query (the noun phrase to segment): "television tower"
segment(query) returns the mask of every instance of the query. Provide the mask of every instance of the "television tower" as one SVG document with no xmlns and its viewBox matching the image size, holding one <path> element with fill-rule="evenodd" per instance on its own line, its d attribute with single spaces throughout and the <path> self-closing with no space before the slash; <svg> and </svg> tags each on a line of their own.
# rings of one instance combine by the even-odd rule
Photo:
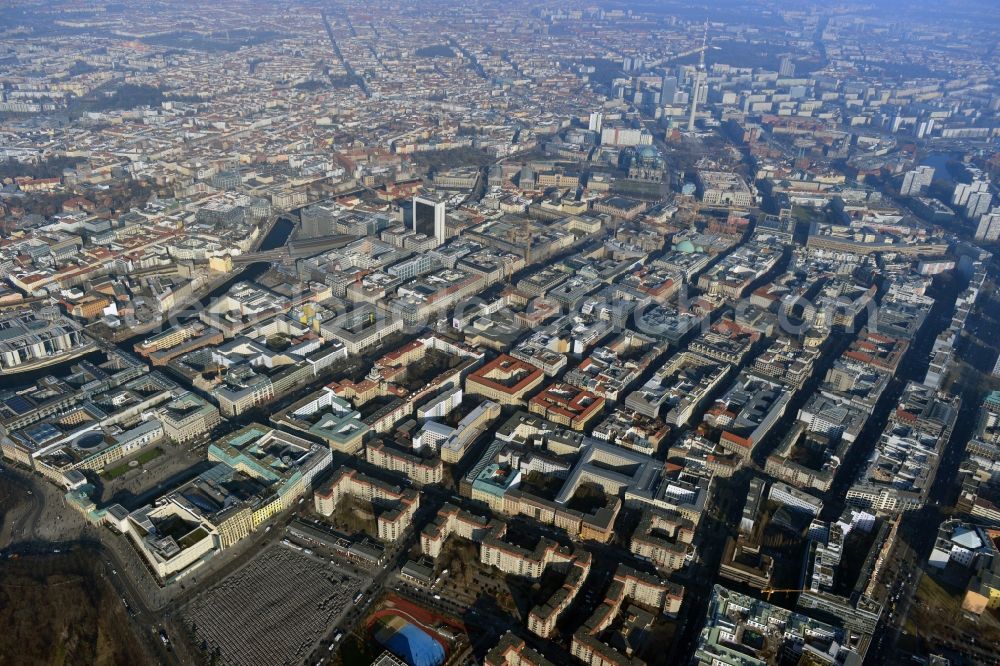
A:
<svg viewBox="0 0 1000 666">
<path fill-rule="evenodd" d="M 698 99 L 703 88 L 707 85 L 706 80 L 705 53 L 707 49 L 707 23 L 706 21 L 703 37 L 703 42 L 700 50 L 699 61 L 692 85 L 690 114 L 688 124 L 688 132 L 694 133 Z"/>
</svg>

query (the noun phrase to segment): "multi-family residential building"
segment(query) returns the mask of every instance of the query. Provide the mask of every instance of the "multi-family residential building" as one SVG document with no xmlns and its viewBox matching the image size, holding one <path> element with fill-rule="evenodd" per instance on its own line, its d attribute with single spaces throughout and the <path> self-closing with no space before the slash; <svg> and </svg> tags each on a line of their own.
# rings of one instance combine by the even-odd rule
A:
<svg viewBox="0 0 1000 666">
<path fill-rule="evenodd" d="M 419 496 L 414 490 L 407 488 L 399 488 L 370 477 L 347 467 L 341 467 L 335 472 L 333 477 L 317 488 L 314 497 L 316 512 L 328 516 L 332 515 L 342 497 L 349 496 L 369 502 L 376 500 L 382 510 L 376 517 L 378 538 L 387 542 L 394 542 L 400 539 L 412 524 L 414 514 L 419 506 Z"/>
</svg>

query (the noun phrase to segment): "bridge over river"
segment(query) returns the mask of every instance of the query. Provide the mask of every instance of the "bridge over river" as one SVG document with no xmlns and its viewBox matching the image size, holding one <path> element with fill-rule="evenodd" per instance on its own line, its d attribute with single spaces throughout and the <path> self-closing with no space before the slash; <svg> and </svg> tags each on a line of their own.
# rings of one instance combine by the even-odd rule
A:
<svg viewBox="0 0 1000 666">
<path fill-rule="evenodd" d="M 329 235 L 309 239 L 293 240 L 282 246 L 268 250 L 262 250 L 232 257 L 233 265 L 246 265 L 258 262 L 271 262 L 310 257 L 332 249 L 343 247 L 360 237 L 353 235 Z"/>
</svg>

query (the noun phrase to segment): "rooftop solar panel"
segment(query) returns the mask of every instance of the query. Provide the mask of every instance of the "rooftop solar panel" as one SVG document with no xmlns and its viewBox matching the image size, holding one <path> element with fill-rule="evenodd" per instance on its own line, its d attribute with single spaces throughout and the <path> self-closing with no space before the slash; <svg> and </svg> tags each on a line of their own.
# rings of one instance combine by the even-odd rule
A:
<svg viewBox="0 0 1000 666">
<path fill-rule="evenodd" d="M 4 401 L 8 408 L 16 414 L 20 415 L 26 413 L 32 409 L 33 409 L 33 404 L 22 396 L 14 396 Z"/>
</svg>

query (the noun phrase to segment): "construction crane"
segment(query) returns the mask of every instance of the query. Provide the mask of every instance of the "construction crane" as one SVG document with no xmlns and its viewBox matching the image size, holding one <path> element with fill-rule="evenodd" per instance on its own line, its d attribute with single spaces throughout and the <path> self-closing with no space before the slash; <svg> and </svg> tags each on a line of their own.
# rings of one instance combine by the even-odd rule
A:
<svg viewBox="0 0 1000 666">
<path fill-rule="evenodd" d="M 711 47 L 704 44 L 703 45 L 680 53 L 669 57 L 662 61 L 662 64 L 666 64 L 700 52 L 703 56 L 705 50 L 712 48 L 718 50 L 720 47 Z"/>
<path fill-rule="evenodd" d="M 761 589 L 761 591 L 765 596 L 766 601 L 770 601 L 772 595 L 778 593 L 799 593 L 810 592 L 810 589 L 788 589 L 778 588 L 766 587 Z"/>
<path fill-rule="evenodd" d="M 663 60 L 661 64 L 667 64 L 697 53 L 701 55 L 699 62 L 699 68 L 705 69 L 704 54 L 706 50 L 721 50 L 721 48 L 707 43 L 707 23 L 704 28 L 702 45 L 671 56 Z"/>
</svg>

